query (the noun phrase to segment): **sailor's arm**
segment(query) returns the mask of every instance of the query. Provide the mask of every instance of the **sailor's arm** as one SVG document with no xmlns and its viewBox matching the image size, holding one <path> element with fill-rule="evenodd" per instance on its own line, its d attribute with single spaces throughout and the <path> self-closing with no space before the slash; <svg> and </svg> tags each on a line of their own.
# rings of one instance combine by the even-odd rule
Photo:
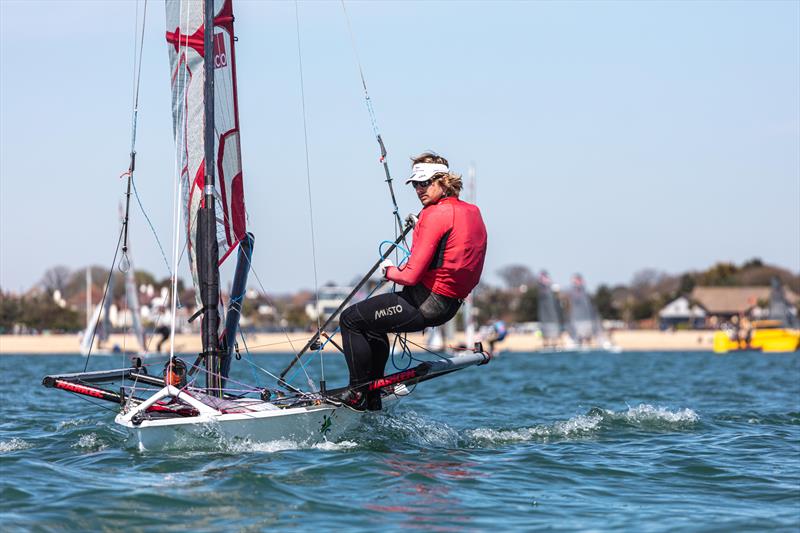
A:
<svg viewBox="0 0 800 533">
<path fill-rule="evenodd" d="M 385 276 L 387 280 L 406 286 L 410 286 L 418 284 L 429 266 L 440 240 L 449 228 L 450 217 L 441 209 L 431 209 L 429 213 L 423 213 L 427 216 L 420 217 L 415 235 L 410 257 L 407 263 L 401 268 L 392 266 L 387 268 Z"/>
</svg>

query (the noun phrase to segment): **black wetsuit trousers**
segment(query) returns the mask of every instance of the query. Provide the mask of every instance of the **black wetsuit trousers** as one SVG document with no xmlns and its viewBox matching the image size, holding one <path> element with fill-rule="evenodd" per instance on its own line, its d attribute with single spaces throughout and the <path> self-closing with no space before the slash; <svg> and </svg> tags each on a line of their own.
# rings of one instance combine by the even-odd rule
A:
<svg viewBox="0 0 800 533">
<path fill-rule="evenodd" d="M 404 288 L 402 292 L 381 294 L 348 307 L 341 315 L 340 322 L 344 353 L 350 375 L 349 387 L 356 387 L 384 375 L 384 370 L 390 354 L 390 343 L 387 333 L 412 332 L 420 331 L 425 328 L 441 325 L 455 316 L 461 304 L 461 300 L 446 297 L 433 293 L 422 285 Z"/>
</svg>

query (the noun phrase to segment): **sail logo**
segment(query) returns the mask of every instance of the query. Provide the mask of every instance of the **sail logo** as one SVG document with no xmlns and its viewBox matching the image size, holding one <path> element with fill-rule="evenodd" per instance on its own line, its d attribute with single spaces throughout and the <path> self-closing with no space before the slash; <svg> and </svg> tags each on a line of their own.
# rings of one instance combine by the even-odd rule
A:
<svg viewBox="0 0 800 533">
<path fill-rule="evenodd" d="M 375 319 L 377 319 L 398 314 L 403 311 L 402 305 L 395 305 L 397 306 L 392 306 L 382 309 L 375 311 Z"/>
<path fill-rule="evenodd" d="M 218 33 L 214 35 L 213 54 L 214 68 L 221 68 L 227 66 L 227 56 L 225 46 L 225 41 L 223 33 Z"/>
</svg>

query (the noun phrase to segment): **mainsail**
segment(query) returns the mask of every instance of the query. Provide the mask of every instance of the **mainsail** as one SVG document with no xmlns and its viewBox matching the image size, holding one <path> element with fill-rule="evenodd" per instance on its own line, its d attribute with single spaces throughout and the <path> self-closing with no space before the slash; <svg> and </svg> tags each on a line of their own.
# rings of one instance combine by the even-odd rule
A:
<svg viewBox="0 0 800 533">
<path fill-rule="evenodd" d="M 96 339 L 98 347 L 109 338 L 111 330 L 111 306 L 113 302 L 113 297 L 115 280 L 115 276 L 111 275 L 108 280 L 108 284 L 104 292 L 106 296 L 105 300 L 96 306 L 82 338 L 80 348 L 82 355 L 88 355 L 91 353 L 93 344 Z"/>
<path fill-rule="evenodd" d="M 780 321 L 784 327 L 793 328 L 798 328 L 798 317 L 792 311 L 791 307 L 786 299 L 784 290 L 780 281 L 777 277 L 773 277 L 771 281 L 771 289 L 769 305 L 769 319 Z"/>
<path fill-rule="evenodd" d="M 205 179 L 204 135 L 204 1 L 166 0 L 167 34 L 171 72 L 173 127 L 181 176 L 187 237 L 187 251 L 195 289 L 199 287 L 197 256 L 198 238 L 198 210 L 203 206 Z M 215 161 L 216 179 L 214 185 L 217 237 L 220 265 L 246 235 L 246 217 L 243 189 L 234 44 L 232 0 L 214 0 L 214 109 Z M 197 290 L 198 301 L 200 305 L 200 291 Z"/>
<path fill-rule="evenodd" d="M 547 272 L 542 270 L 537 281 L 538 312 L 542 335 L 545 341 L 555 341 L 560 337 L 561 333 L 559 305 L 555 296 L 552 290 L 552 282 Z"/>
<path fill-rule="evenodd" d="M 128 269 L 125 275 L 125 287 L 127 304 L 131 318 L 132 323 L 131 325 L 138 349 L 140 353 L 145 353 L 147 349 L 145 334 L 140 317 L 140 305 L 138 295 L 138 288 L 135 279 L 135 274 L 132 260 L 128 256 Z"/>
<path fill-rule="evenodd" d="M 570 334 L 576 341 L 580 342 L 587 341 L 599 333 L 597 316 L 592 303 L 585 289 L 583 278 L 577 273 L 572 280 L 572 287 L 569 294 L 570 308 L 570 319 L 569 324 Z"/>
</svg>

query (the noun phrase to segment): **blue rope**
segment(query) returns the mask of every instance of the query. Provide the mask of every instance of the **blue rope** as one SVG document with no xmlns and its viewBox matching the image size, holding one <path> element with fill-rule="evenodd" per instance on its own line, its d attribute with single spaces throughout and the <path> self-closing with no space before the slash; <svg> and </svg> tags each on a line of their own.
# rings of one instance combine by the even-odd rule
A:
<svg viewBox="0 0 800 533">
<path fill-rule="evenodd" d="M 401 245 L 397 244 L 395 248 L 403 253 L 403 257 L 397 266 L 402 266 L 407 261 L 410 256 L 410 251 L 409 251 Z M 384 240 L 379 245 L 379 257 L 383 257 L 384 254 L 383 249 L 385 245 L 395 245 L 394 241 Z"/>
</svg>

